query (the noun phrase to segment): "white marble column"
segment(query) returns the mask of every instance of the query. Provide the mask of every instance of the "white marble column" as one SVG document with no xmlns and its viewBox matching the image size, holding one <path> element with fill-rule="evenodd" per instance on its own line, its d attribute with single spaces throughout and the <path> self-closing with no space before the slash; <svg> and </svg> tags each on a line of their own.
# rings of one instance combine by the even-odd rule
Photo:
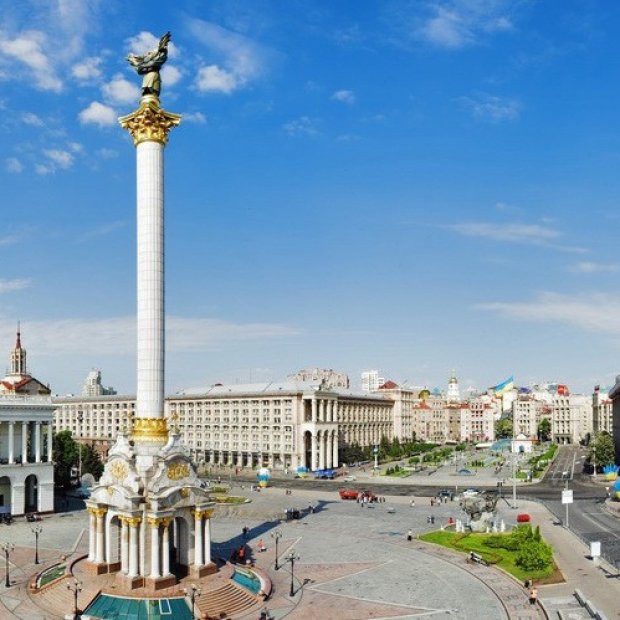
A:
<svg viewBox="0 0 620 620">
<path fill-rule="evenodd" d="M 194 511 L 195 519 L 195 535 L 194 542 L 195 540 L 194 559 L 194 565 L 198 567 L 202 566 L 204 563 L 204 558 L 203 554 L 204 548 L 203 542 L 202 519 L 202 513 L 198 511 Z"/>
<path fill-rule="evenodd" d="M 318 439 L 319 453 L 319 469 L 325 469 L 325 431 L 321 431 Z"/>
<path fill-rule="evenodd" d="M 121 572 L 127 574 L 129 570 L 129 526 L 125 517 L 121 517 Z"/>
<path fill-rule="evenodd" d="M 338 414 L 338 402 L 339 401 L 336 400 L 332 401 L 332 422 L 337 422 Z"/>
<path fill-rule="evenodd" d="M 204 564 L 208 565 L 212 563 L 211 554 L 211 515 L 207 514 L 205 519 L 204 546 Z"/>
<path fill-rule="evenodd" d="M 105 541 L 104 536 L 105 532 L 104 527 L 104 516 L 106 511 L 101 509 L 97 509 L 96 514 L 96 563 L 105 563 L 105 550 L 104 545 Z"/>
<path fill-rule="evenodd" d="M 338 432 L 334 430 L 333 437 L 333 441 L 332 446 L 333 452 L 332 463 L 333 461 L 332 467 L 339 467 L 338 456 Z"/>
<path fill-rule="evenodd" d="M 96 560 L 96 517 L 95 513 L 92 509 L 88 509 L 89 513 L 89 548 L 88 561 L 93 562 Z"/>
<path fill-rule="evenodd" d="M 40 464 L 41 460 L 41 422 L 36 421 L 35 424 L 35 462 Z"/>
<path fill-rule="evenodd" d="M 319 402 L 319 419 L 322 423 L 326 421 L 325 414 L 325 405 L 326 401 L 322 399 Z"/>
<path fill-rule="evenodd" d="M 331 431 L 327 431 L 326 434 L 325 449 L 326 469 L 330 469 L 333 467 L 332 462 L 332 457 L 333 453 L 331 441 L 332 435 Z"/>
<path fill-rule="evenodd" d="M 139 143 L 136 148 L 137 166 L 137 376 L 136 417 L 163 417 L 164 409 L 164 169 L 164 144 L 152 140 Z"/>
<path fill-rule="evenodd" d="M 149 523 L 151 527 L 151 578 L 158 578 L 161 576 L 160 571 L 160 551 L 159 528 L 159 519 L 149 519 Z"/>
<path fill-rule="evenodd" d="M 317 436 L 316 431 L 311 433 L 311 471 L 317 470 Z"/>
<path fill-rule="evenodd" d="M 48 432 L 47 436 L 48 440 L 47 447 L 47 461 L 51 463 L 53 459 L 53 425 L 50 421 L 47 426 L 48 426 Z"/>
<path fill-rule="evenodd" d="M 317 402 L 316 398 L 312 398 L 311 403 L 312 418 L 312 422 L 315 423 L 317 422 Z"/>
<path fill-rule="evenodd" d="M 131 518 L 129 522 L 129 570 L 128 577 L 134 577 L 138 576 L 139 558 L 138 528 L 140 520 L 136 518 Z"/>
<path fill-rule="evenodd" d="M 28 422 L 22 422 L 22 463 L 28 463 L 27 445 L 28 446 L 27 442 L 28 428 Z"/>
<path fill-rule="evenodd" d="M 162 539 L 163 569 L 162 573 L 165 577 L 170 574 L 170 545 L 169 541 L 170 521 L 168 520 L 164 520 L 164 523 Z"/>
<path fill-rule="evenodd" d="M 14 461 L 14 428 L 15 422 L 9 420 L 8 435 L 8 463 L 13 465 Z"/>
</svg>

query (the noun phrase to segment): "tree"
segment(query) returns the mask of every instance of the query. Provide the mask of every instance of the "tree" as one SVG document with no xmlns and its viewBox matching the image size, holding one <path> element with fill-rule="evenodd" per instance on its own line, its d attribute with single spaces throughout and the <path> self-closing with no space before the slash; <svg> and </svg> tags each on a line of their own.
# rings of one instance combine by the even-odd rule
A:
<svg viewBox="0 0 620 620">
<path fill-rule="evenodd" d="M 543 417 L 540 421 L 537 427 L 537 432 L 539 440 L 544 442 L 549 441 L 551 433 L 551 423 L 548 417 Z"/>
<path fill-rule="evenodd" d="M 62 431 L 54 435 L 53 440 L 53 454 L 55 481 L 56 485 L 61 488 L 66 489 L 71 486 L 71 468 L 76 466 L 78 461 L 78 447 L 71 435 L 71 431 Z"/>
<path fill-rule="evenodd" d="M 590 442 L 589 453 L 590 461 L 596 464 L 597 467 L 603 467 L 606 465 L 614 464 L 615 460 L 615 449 L 613 439 L 607 432 L 603 431 L 596 434 L 594 440 Z"/>
<path fill-rule="evenodd" d="M 98 453 L 89 445 L 80 445 L 82 456 L 82 474 L 89 473 L 93 475 L 96 480 L 100 478 L 104 470 L 104 466 Z"/>
<path fill-rule="evenodd" d="M 500 438 L 513 437 L 513 423 L 512 418 L 508 417 L 504 417 L 499 419 L 495 424 L 496 437 Z"/>
</svg>

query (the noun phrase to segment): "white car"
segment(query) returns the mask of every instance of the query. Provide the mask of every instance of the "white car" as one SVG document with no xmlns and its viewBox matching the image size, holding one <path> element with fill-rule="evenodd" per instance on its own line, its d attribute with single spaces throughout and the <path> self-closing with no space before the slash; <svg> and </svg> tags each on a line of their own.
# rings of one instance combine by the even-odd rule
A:
<svg viewBox="0 0 620 620">
<path fill-rule="evenodd" d="M 356 481 L 356 476 L 352 475 L 347 475 L 349 476 L 345 476 L 344 479 L 345 481 L 350 482 Z"/>
</svg>

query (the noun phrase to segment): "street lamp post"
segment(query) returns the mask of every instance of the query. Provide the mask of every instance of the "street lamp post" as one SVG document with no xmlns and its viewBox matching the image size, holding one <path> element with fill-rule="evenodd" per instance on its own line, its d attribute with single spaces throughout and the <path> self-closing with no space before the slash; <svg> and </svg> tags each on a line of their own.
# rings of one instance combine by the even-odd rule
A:
<svg viewBox="0 0 620 620">
<path fill-rule="evenodd" d="M 282 531 L 278 529 L 277 529 L 273 532 L 271 532 L 270 536 L 274 539 L 275 543 L 275 570 L 279 570 L 278 559 L 278 544 L 279 540 L 282 536 Z"/>
<path fill-rule="evenodd" d="M 374 471 L 376 472 L 378 469 L 378 460 L 379 450 L 378 446 L 376 446 L 373 448 L 374 460 Z"/>
<path fill-rule="evenodd" d="M 10 587 L 9 564 L 9 557 L 14 548 L 14 544 L 6 542 L 1 545 L 1 547 L 5 554 L 6 566 L 5 585 L 7 588 Z"/>
<path fill-rule="evenodd" d="M 73 620 L 79 620 L 78 596 L 80 591 L 82 590 L 82 584 L 79 580 L 75 579 L 73 583 L 67 584 L 67 589 L 73 593 L 74 601 L 74 607 L 73 614 L 74 612 Z"/>
<path fill-rule="evenodd" d="M 193 619 L 195 616 L 195 599 L 200 596 L 202 592 L 200 587 L 196 586 L 195 584 L 191 584 L 190 588 L 184 588 L 183 591 L 186 597 L 190 599 L 191 605 L 191 615 Z"/>
<path fill-rule="evenodd" d="M 37 525 L 31 528 L 32 533 L 35 535 L 35 564 L 39 564 L 38 547 L 38 543 L 39 535 L 40 535 L 42 531 L 42 527 L 41 525 Z"/>
<path fill-rule="evenodd" d="M 291 566 L 291 573 L 290 592 L 288 596 L 293 597 L 295 593 L 294 584 L 294 567 L 295 561 L 300 559 L 300 556 L 292 550 L 285 557 L 286 561 L 290 562 Z"/>
</svg>

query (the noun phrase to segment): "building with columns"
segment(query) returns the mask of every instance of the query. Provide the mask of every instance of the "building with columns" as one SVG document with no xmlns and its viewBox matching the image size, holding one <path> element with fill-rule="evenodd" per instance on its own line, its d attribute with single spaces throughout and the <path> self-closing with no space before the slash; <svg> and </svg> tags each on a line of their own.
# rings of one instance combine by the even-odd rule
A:
<svg viewBox="0 0 620 620">
<path fill-rule="evenodd" d="M 593 428 L 593 433 L 606 432 L 611 435 L 613 434 L 613 405 L 612 401 L 609 397 L 607 390 L 602 389 L 598 385 L 594 387 L 592 398 Z"/>
<path fill-rule="evenodd" d="M 51 512 L 54 508 L 54 473 L 52 459 L 54 406 L 49 388 L 28 374 L 26 360 L 26 351 L 21 344 L 21 335 L 18 327 L 15 347 L 11 351 L 9 372 L 0 382 L 0 505 L 3 511 L 16 516 L 31 512 Z"/>
</svg>

